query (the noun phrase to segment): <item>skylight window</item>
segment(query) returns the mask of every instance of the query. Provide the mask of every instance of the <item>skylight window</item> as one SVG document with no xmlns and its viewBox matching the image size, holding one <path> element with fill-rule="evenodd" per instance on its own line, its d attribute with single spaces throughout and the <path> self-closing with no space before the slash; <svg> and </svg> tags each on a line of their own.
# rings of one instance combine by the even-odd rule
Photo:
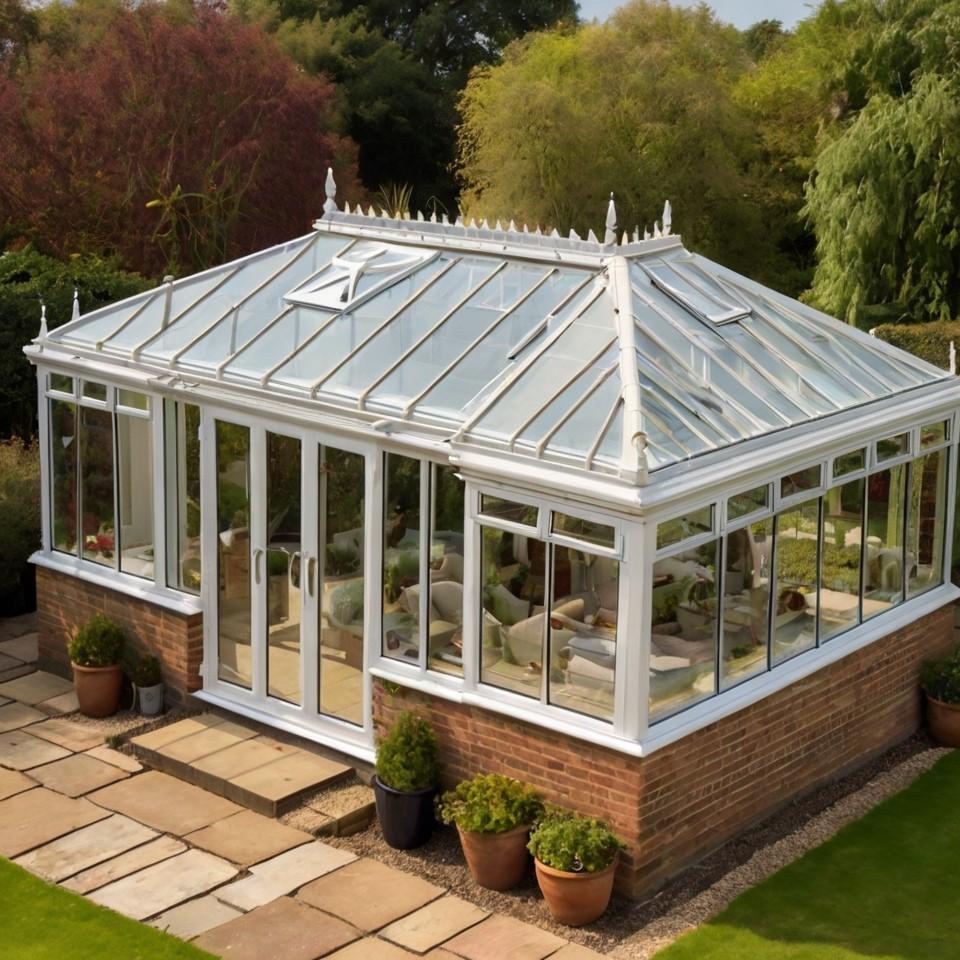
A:
<svg viewBox="0 0 960 960">
<path fill-rule="evenodd" d="M 697 278 L 697 269 L 687 264 L 660 263 L 643 264 L 644 269 L 656 287 L 680 305 L 698 317 L 714 324 L 730 323 L 750 316 L 751 312 L 749 306 L 715 292 Z"/>
</svg>

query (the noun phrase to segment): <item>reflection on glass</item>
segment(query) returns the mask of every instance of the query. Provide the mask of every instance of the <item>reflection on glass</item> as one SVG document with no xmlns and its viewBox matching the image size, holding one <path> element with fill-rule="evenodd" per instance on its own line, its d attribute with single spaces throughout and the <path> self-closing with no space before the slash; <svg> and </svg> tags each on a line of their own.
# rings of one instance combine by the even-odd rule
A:
<svg viewBox="0 0 960 960">
<path fill-rule="evenodd" d="M 301 576 L 301 445 L 298 439 L 267 432 L 266 438 L 266 570 L 267 682 L 269 695 L 296 704 L 301 702 L 300 679 Z"/>
<path fill-rule="evenodd" d="M 653 723 L 715 694 L 718 626 L 717 577 L 718 541 L 713 541 L 655 562 L 651 614 L 651 641 L 649 671 L 649 718 Z"/>
<path fill-rule="evenodd" d="M 120 568 L 122 572 L 153 579 L 155 566 L 153 524 L 153 450 L 151 421 L 145 418 L 118 414 L 116 419 L 119 469 L 118 476 L 120 519 Z"/>
<path fill-rule="evenodd" d="M 710 532 L 713 528 L 713 506 L 711 505 L 657 525 L 657 549 L 662 549 L 698 535 Z"/>
<path fill-rule="evenodd" d="M 781 497 L 785 498 L 817 488 L 821 482 L 821 466 L 818 464 L 801 470 L 783 477 L 780 482 Z"/>
<path fill-rule="evenodd" d="M 906 465 L 900 464 L 869 477 L 867 489 L 867 538 L 863 614 L 864 621 L 902 601 L 904 584 L 903 553 Z"/>
<path fill-rule="evenodd" d="M 52 545 L 55 550 L 75 554 L 77 541 L 77 458 L 78 448 L 76 440 L 77 425 L 75 404 L 57 400 L 50 400 L 51 505 Z"/>
<path fill-rule="evenodd" d="M 149 398 L 144 394 L 120 388 L 117 390 L 117 405 L 132 409 L 145 411 L 149 410 Z"/>
<path fill-rule="evenodd" d="M 864 470 L 866 465 L 866 450 L 862 448 L 861 449 L 840 455 L 834 459 L 833 464 L 832 475 L 834 479 Z"/>
<path fill-rule="evenodd" d="M 82 554 L 85 559 L 111 567 L 115 566 L 116 541 L 114 515 L 114 489 L 113 416 L 107 410 L 80 407 L 80 471 L 83 548 Z"/>
<path fill-rule="evenodd" d="M 775 552 L 777 608 L 774 613 L 772 660 L 775 664 L 816 646 L 816 628 L 818 581 L 819 498 L 814 498 L 776 516 Z"/>
<path fill-rule="evenodd" d="M 614 549 L 616 544 L 615 531 L 613 526 L 561 513 L 556 512 L 552 513 L 552 533 L 564 535 L 598 546 Z"/>
<path fill-rule="evenodd" d="M 74 391 L 74 381 L 73 377 L 57 373 L 51 373 L 49 377 L 49 390 L 73 395 Z"/>
<path fill-rule="evenodd" d="M 940 450 L 913 461 L 910 466 L 910 507 L 908 518 L 906 555 L 908 574 L 908 596 L 914 596 L 943 582 L 943 560 L 947 454 L 945 450 Z"/>
<path fill-rule="evenodd" d="M 541 691 L 546 622 L 544 614 L 546 543 L 520 534 L 484 527 L 481 531 L 483 592 L 481 681 L 538 699 Z"/>
<path fill-rule="evenodd" d="M 200 508 L 200 445 L 199 441 L 200 409 L 196 405 L 164 400 L 164 427 L 167 535 L 167 580 L 169 587 L 198 595 L 201 583 Z"/>
<path fill-rule="evenodd" d="M 721 629 L 720 687 L 724 689 L 767 669 L 769 632 L 768 619 L 773 519 L 766 518 L 728 534 L 725 540 Z"/>
<path fill-rule="evenodd" d="M 481 494 L 480 503 L 480 511 L 483 515 L 531 527 L 536 529 L 538 522 L 538 508 L 488 494 Z"/>
<path fill-rule="evenodd" d="M 920 445 L 921 449 L 939 445 L 945 443 L 949 436 L 948 425 L 948 421 L 939 421 L 934 423 L 923 425 L 920 430 Z"/>
<path fill-rule="evenodd" d="M 821 543 L 821 571 L 819 609 L 819 638 L 822 643 L 860 622 L 860 593 L 864 498 L 865 481 L 861 478 L 827 491 L 823 499 L 823 513 Z"/>
<path fill-rule="evenodd" d="M 86 398 L 98 401 L 105 402 L 107 398 L 107 388 L 104 384 L 88 381 L 83 381 L 82 390 L 82 395 Z"/>
<path fill-rule="evenodd" d="M 250 500 L 250 430 L 244 426 L 216 421 L 216 434 L 218 565 L 218 678 L 250 689 L 252 681 L 251 639 Z"/>
<path fill-rule="evenodd" d="M 320 606 L 319 709 L 321 713 L 362 726 L 363 666 L 363 646 L 365 617 L 364 584 L 365 529 L 364 522 L 365 488 L 365 463 L 364 456 L 330 447 L 321 447 L 319 487 L 320 503 Z M 309 568 L 304 576 L 313 576 Z"/>
<path fill-rule="evenodd" d="M 765 484 L 729 498 L 727 504 L 727 521 L 733 521 L 754 513 L 767 507 L 769 500 L 769 486 Z"/>
<path fill-rule="evenodd" d="M 421 465 L 419 460 L 387 452 L 384 457 L 383 589 L 383 654 L 388 657 L 417 663 L 419 659 L 420 629 L 420 482 Z"/>
<path fill-rule="evenodd" d="M 431 464 L 430 584 L 429 617 L 429 667 L 437 671 L 463 676 L 462 653 L 463 574 L 464 568 L 464 483 L 456 475 L 454 468 L 447 465 Z"/>
<path fill-rule="evenodd" d="M 908 453 L 910 448 L 909 442 L 910 438 L 908 433 L 903 433 L 898 435 L 877 441 L 877 459 L 879 463 Z"/>
</svg>

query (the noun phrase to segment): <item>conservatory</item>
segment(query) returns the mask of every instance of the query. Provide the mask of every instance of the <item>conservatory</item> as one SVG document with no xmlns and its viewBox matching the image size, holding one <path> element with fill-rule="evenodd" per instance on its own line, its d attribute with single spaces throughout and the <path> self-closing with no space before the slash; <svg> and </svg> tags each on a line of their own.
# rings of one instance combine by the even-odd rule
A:
<svg viewBox="0 0 960 960">
<path fill-rule="evenodd" d="M 453 772 L 496 766 L 614 820 L 633 845 L 624 867 L 627 889 L 648 887 L 758 814 L 912 731 L 918 721 L 915 665 L 952 638 L 951 552 L 960 384 L 954 376 L 686 250 L 671 230 L 669 204 L 653 234 L 619 234 L 612 200 L 603 239 L 519 227 L 338 209 L 330 177 L 325 211 L 309 235 L 80 316 L 41 336 L 25 349 L 39 376 L 44 528 L 37 555 L 43 660 L 49 668 L 67 667 L 64 641 L 79 617 L 105 605 L 162 658 L 168 688 L 367 759 L 372 755 L 375 724 L 409 701 L 433 713 Z M 672 847 L 649 843 L 651 831 L 674 837 Z"/>
</svg>

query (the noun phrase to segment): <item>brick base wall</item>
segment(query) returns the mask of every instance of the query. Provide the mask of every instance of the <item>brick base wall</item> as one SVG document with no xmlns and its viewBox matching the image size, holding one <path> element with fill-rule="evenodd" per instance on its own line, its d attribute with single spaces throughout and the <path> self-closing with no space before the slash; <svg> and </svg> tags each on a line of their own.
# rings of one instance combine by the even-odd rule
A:
<svg viewBox="0 0 960 960">
<path fill-rule="evenodd" d="M 953 642 L 954 610 L 950 604 L 765 699 L 711 724 L 645 758 L 631 757 L 482 709 L 375 682 L 374 713 L 378 727 L 388 726 L 401 709 L 416 707 L 430 717 L 440 738 L 445 780 L 452 782 L 482 772 L 503 772 L 537 786 L 552 802 L 610 821 L 627 845 L 618 874 L 618 887 L 630 897 L 649 895 L 673 875 L 793 799 L 849 771 L 914 732 L 921 721 L 921 700 L 916 679 L 920 661 L 949 648 Z"/>
<path fill-rule="evenodd" d="M 203 655 L 202 614 L 185 615 L 101 586 L 42 567 L 37 567 L 37 594 L 40 667 L 70 677 L 70 665 L 66 644 L 80 626 L 99 611 L 123 626 L 127 634 L 133 658 L 142 653 L 153 653 L 161 662 L 166 699 L 171 703 L 182 704 L 188 694 L 200 688 L 201 680 L 198 671 Z"/>
</svg>

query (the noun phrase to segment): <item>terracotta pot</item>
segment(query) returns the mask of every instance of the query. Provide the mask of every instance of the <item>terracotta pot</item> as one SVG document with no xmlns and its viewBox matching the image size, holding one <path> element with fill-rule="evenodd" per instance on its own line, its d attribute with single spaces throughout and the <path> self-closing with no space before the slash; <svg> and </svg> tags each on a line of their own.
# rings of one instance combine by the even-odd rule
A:
<svg viewBox="0 0 960 960">
<path fill-rule="evenodd" d="M 106 667 L 86 667 L 72 662 L 74 677 L 74 684 L 80 710 L 85 715 L 91 717 L 105 717 L 114 714 L 118 710 L 123 672 L 120 664 Z"/>
<path fill-rule="evenodd" d="M 928 723 L 932 734 L 937 741 L 945 746 L 960 747 L 960 705 L 944 703 L 927 695 Z"/>
<path fill-rule="evenodd" d="M 537 880 L 551 914 L 555 920 L 569 926 L 582 926 L 599 918 L 606 910 L 612 894 L 615 873 L 619 858 L 619 851 L 608 868 L 595 872 L 567 872 L 552 868 L 535 859 Z"/>
<path fill-rule="evenodd" d="M 458 825 L 458 830 L 464 855 L 473 878 L 477 884 L 488 889 L 503 891 L 518 885 L 524 878 L 528 870 L 530 856 L 526 847 L 529 837 L 530 825 L 523 825 L 512 830 L 499 833 L 481 833 L 462 830 Z"/>
</svg>

